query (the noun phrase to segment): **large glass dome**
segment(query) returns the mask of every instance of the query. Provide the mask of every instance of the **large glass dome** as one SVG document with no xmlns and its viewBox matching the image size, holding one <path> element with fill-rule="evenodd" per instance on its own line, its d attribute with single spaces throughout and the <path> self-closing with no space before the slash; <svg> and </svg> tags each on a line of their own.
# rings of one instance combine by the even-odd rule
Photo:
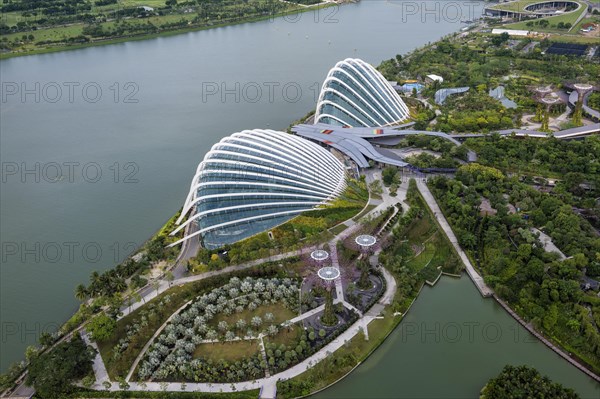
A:
<svg viewBox="0 0 600 399">
<path fill-rule="evenodd" d="M 348 59 L 337 63 L 330 71 L 322 87 L 315 115 L 315 123 L 323 123 L 334 125 L 356 127 L 378 127 L 398 124 L 408 119 L 409 110 L 395 90 L 377 70 L 369 64 L 359 59 Z"/>
<path fill-rule="evenodd" d="M 173 245 L 199 235 L 205 248 L 217 248 L 226 244 L 235 242 L 278 225 L 305 211 L 326 203 L 340 194 L 345 189 L 345 172 L 342 163 L 327 150 L 312 142 L 287 133 L 269 130 L 246 130 L 223 139 L 212 147 L 198 167 L 176 229 L 173 234 L 189 226 L 186 236 Z"/>
</svg>

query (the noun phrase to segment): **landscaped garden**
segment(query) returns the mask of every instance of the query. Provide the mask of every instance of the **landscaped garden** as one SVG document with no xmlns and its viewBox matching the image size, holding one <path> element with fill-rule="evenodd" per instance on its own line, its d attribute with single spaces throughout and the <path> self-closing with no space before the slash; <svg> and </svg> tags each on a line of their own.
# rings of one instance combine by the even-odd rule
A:
<svg viewBox="0 0 600 399">
<path fill-rule="evenodd" d="M 330 239 L 334 236 L 328 229 L 354 217 L 363 210 L 369 199 L 369 195 L 365 182 L 361 180 L 349 180 L 346 191 L 329 204 L 298 216 L 268 232 L 261 233 L 217 250 L 200 249 L 198 255 L 192 262 L 193 266 L 202 270 L 208 269 L 212 270 L 270 256 L 279 253 L 292 251 Z"/>
<path fill-rule="evenodd" d="M 158 329 L 175 311 L 183 306 L 188 302 L 201 295 L 209 292 L 214 288 L 226 283 L 234 276 L 244 278 L 248 276 L 256 278 L 265 277 L 288 277 L 286 271 L 274 265 L 264 264 L 258 267 L 217 276 L 180 286 L 173 287 L 118 321 L 114 330 L 108 339 L 98 342 L 100 351 L 110 377 L 114 379 L 125 377 L 143 348 Z M 294 263 L 298 259 L 291 257 L 280 263 L 285 265 Z"/>
<path fill-rule="evenodd" d="M 265 335 L 275 335 L 278 331 L 280 322 L 292 315 L 298 306 L 298 287 L 296 282 L 289 278 L 255 279 L 248 277 L 243 280 L 235 277 L 226 284 L 199 297 L 185 309 L 171 318 L 168 324 L 146 353 L 137 373 L 141 380 L 147 379 L 177 381 L 204 381 L 225 382 L 242 381 L 263 376 L 266 365 L 260 355 L 255 352 L 234 362 L 219 358 L 216 362 L 209 357 L 204 356 L 199 346 L 211 345 L 226 346 L 232 341 L 241 340 L 255 341 Z M 288 308 L 291 312 L 285 312 L 282 307 Z"/>
</svg>

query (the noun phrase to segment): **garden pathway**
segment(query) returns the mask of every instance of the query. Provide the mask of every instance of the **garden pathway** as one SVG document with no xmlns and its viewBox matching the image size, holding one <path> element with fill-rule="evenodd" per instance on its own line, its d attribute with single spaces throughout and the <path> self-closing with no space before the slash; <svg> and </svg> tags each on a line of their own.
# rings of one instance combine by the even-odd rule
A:
<svg viewBox="0 0 600 399">
<path fill-rule="evenodd" d="M 287 380 L 301 374 L 329 356 L 358 334 L 373 320 L 378 317 L 385 304 L 390 303 L 396 292 L 396 282 L 386 269 L 381 269 L 385 279 L 388 283 L 384 295 L 373 308 L 330 343 L 324 346 L 321 350 L 292 367 L 269 377 L 256 380 L 236 383 L 188 383 L 184 385 L 180 383 L 165 383 L 149 382 L 145 383 L 129 382 L 131 391 L 141 391 L 164 392 L 168 391 L 191 392 L 221 392 L 225 393 L 258 389 L 262 389 L 261 398 L 272 398 L 276 390 L 276 383 L 280 380 Z M 97 380 L 92 388 L 99 390 L 106 389 L 98 379 L 102 370 L 105 366 L 94 364 L 94 370 L 97 376 Z M 112 384 L 109 391 L 117 391 L 121 390 L 117 384 Z"/>
<path fill-rule="evenodd" d="M 146 353 L 149 347 L 153 344 L 155 339 L 157 338 L 174 316 L 178 314 L 195 300 L 194 299 L 187 302 L 173 313 L 157 330 L 155 333 L 146 344 L 143 348 L 131 367 L 125 379 L 128 381 L 130 380 L 133 374 L 139 363 Z"/>
<path fill-rule="evenodd" d="M 478 289 L 483 297 L 488 297 L 493 295 L 493 290 L 486 285 L 483 279 L 471 263 L 465 252 L 461 248 L 455 235 L 429 189 L 424 179 L 417 179 L 417 186 L 423 197 L 433 213 L 437 221 L 453 246 L 466 268 L 467 273 Z"/>
<path fill-rule="evenodd" d="M 96 350 L 96 354 L 93 361 L 93 367 L 96 379 L 96 384 L 102 386 L 105 381 L 109 381 L 109 377 L 98 347 L 96 343 L 91 341 L 88 335 L 86 330 L 82 329 L 80 332 L 80 335 L 86 344 L 90 346 Z"/>
<path fill-rule="evenodd" d="M 546 252 L 554 252 L 558 254 L 561 260 L 567 259 L 566 255 L 554 244 L 550 236 L 549 236 L 540 230 L 535 228 L 531 228 L 531 232 L 539 234 L 539 239 L 543 245 Z"/>
</svg>

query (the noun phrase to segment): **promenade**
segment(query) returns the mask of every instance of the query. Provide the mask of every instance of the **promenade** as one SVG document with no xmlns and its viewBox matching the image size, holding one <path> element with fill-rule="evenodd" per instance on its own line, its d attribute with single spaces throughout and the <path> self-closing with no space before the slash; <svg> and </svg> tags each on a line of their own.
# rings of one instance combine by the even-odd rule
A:
<svg viewBox="0 0 600 399">
<path fill-rule="evenodd" d="M 456 237 L 426 183 L 423 179 L 416 179 L 417 186 L 427 204 L 433 213 L 435 218 L 459 256 L 465 266 L 467 273 L 483 297 L 489 297 L 493 295 L 493 290 L 487 286 L 481 276 L 474 267 L 465 253 L 460 246 Z"/>
</svg>

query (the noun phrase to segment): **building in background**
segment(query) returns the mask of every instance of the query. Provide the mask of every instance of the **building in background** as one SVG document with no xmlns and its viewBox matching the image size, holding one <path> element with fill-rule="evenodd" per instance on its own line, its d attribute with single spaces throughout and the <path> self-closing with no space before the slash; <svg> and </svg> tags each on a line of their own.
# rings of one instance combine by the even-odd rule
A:
<svg viewBox="0 0 600 399">
<path fill-rule="evenodd" d="M 370 127 L 391 126 L 400 124 L 409 118 L 409 112 L 408 108 L 398 94 L 386 79 L 371 65 L 359 59 L 348 58 L 337 63 L 329 72 L 322 87 L 316 108 L 315 123 L 323 123 L 331 125 L 357 127 Z"/>
</svg>

